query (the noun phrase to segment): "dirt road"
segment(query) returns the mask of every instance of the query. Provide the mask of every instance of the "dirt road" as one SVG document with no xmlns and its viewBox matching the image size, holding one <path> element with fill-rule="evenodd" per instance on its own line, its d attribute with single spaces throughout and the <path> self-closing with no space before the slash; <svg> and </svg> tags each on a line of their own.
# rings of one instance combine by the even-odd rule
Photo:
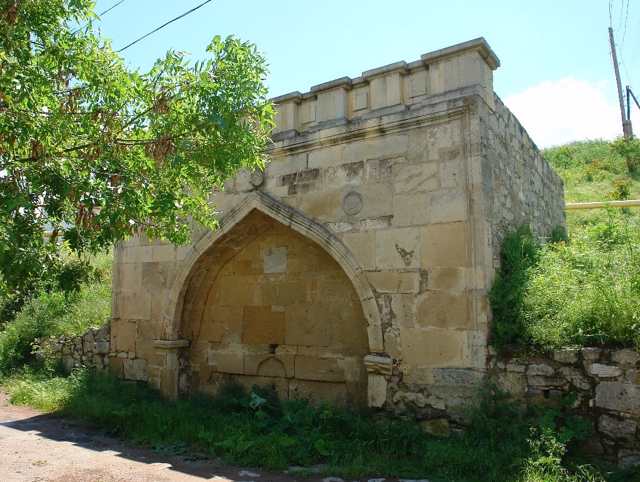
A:
<svg viewBox="0 0 640 482">
<path fill-rule="evenodd" d="M 312 482 L 341 482 L 339 478 L 327 477 L 302 478 L 247 468 L 230 467 L 211 460 L 191 460 L 185 457 L 165 455 L 146 449 L 133 447 L 118 440 L 87 428 L 79 424 L 51 415 L 41 413 L 29 408 L 9 405 L 5 395 L 0 392 L 0 481 L 5 482 L 129 482 L 179 482 L 211 480 L 218 482 L 293 482 L 297 480 Z M 396 479 L 363 479 L 390 482 Z"/>
</svg>

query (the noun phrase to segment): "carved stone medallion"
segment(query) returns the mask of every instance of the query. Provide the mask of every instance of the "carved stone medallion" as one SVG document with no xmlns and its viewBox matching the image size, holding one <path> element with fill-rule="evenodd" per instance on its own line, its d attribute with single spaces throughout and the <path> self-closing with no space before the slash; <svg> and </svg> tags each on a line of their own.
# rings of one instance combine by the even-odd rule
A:
<svg viewBox="0 0 640 482">
<path fill-rule="evenodd" d="M 342 204 L 343 211 L 348 215 L 355 215 L 361 212 L 363 205 L 363 200 L 362 196 L 357 192 L 353 191 L 346 194 L 343 199 Z"/>
</svg>

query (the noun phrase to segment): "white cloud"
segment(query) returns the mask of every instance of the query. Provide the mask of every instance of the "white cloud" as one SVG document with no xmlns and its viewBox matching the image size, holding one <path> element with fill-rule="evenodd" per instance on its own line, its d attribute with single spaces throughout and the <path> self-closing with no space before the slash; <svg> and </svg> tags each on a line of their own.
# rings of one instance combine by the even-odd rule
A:
<svg viewBox="0 0 640 482">
<path fill-rule="evenodd" d="M 564 78 L 558 80 L 542 82 L 505 99 L 505 103 L 518 118 L 534 141 L 542 148 L 578 140 L 603 138 L 610 140 L 622 134 L 620 114 L 616 96 L 610 91 L 616 87 L 605 81 L 595 83 L 573 78 Z M 640 115 L 636 107 L 632 105 L 632 120 L 636 137 L 640 132 Z"/>
</svg>

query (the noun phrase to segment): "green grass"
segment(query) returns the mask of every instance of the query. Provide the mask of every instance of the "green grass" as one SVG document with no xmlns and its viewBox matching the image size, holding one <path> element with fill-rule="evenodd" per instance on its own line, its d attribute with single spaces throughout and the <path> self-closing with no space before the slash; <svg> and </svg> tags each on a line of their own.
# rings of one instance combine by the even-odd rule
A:
<svg viewBox="0 0 640 482">
<path fill-rule="evenodd" d="M 538 245 L 527 229 L 520 229 L 506 237 L 502 249 L 502 264 L 490 294 L 493 311 L 493 341 L 500 349 L 510 345 L 544 350 L 569 346 L 619 346 L 640 347 L 640 222 L 638 218 L 618 212 L 610 212 L 608 221 L 583 226 L 573 230 L 569 242 L 561 241 Z"/>
<path fill-rule="evenodd" d="M 281 470 L 293 465 L 309 467 L 315 464 L 327 464 L 326 473 L 346 477 L 370 476 L 419 478 L 426 477 L 433 481 L 566 482 L 615 480 L 605 471 L 576 466 L 564 451 L 585 433 L 579 419 L 559 425 L 559 421 L 568 419 L 553 411 L 525 413 L 499 396 L 484 396 L 480 405 L 472 414 L 473 425 L 465 434 L 438 439 L 423 433 L 415 422 L 368 412 L 356 412 L 323 405 L 315 406 L 303 401 L 278 401 L 271 392 L 255 389 L 249 395 L 236 386 L 227 386 L 217 398 L 200 397 L 170 402 L 145 385 L 122 381 L 103 375 L 80 371 L 67 378 L 53 378 L 33 372 L 16 373 L 2 382 L 12 401 L 58 412 L 87 422 L 112 434 L 163 452 L 188 452 L 220 457 L 228 463 Z M 632 480 L 637 473 L 616 473 L 616 480 Z"/>
<path fill-rule="evenodd" d="M 629 185 L 629 199 L 640 199 L 640 173 L 630 175 L 625 159 L 612 148 L 612 143 L 605 141 L 582 141 L 544 150 L 543 154 L 557 173 L 561 176 L 565 184 L 565 195 L 567 202 L 599 201 L 616 198 L 616 181 L 627 181 Z"/>
<path fill-rule="evenodd" d="M 541 248 L 539 263 L 529 271 L 523 307 L 524 322 L 532 343 L 538 346 L 555 348 L 568 345 L 585 346 L 626 346 L 640 348 L 640 223 L 637 217 L 611 213 L 610 220 L 573 231 L 570 243 L 548 244 Z"/>
</svg>

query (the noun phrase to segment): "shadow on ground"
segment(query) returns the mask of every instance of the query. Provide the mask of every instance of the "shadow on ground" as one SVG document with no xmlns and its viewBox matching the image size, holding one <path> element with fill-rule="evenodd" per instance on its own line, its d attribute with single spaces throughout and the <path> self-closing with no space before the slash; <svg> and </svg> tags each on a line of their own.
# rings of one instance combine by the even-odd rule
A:
<svg viewBox="0 0 640 482">
<path fill-rule="evenodd" d="M 220 461 L 194 455 L 175 455 L 162 453 L 146 448 L 136 447 L 80 423 L 52 414 L 42 414 L 29 408 L 9 405 L 5 397 L 0 397 L 0 451 L 3 455 L 0 461 L 0 472 L 4 474 L 3 481 L 39 480 L 68 482 L 92 479 L 111 482 L 122 482 L 130 480 L 147 481 L 214 480 L 220 482 L 260 481 L 291 482 L 298 480 L 311 482 L 324 480 L 319 476 L 305 478 L 253 469 L 246 469 L 224 465 Z M 390 482 L 394 479 L 383 479 Z M 337 481 L 341 479 L 328 478 Z"/>
</svg>

